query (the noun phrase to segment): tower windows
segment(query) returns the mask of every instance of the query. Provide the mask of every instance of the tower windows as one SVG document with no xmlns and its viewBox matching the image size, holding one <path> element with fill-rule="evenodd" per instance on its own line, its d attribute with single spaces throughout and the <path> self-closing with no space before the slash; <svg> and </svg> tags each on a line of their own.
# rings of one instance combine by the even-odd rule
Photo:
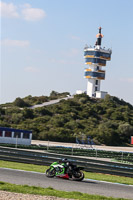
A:
<svg viewBox="0 0 133 200">
<path fill-rule="evenodd" d="M 99 90 L 98 89 L 97 85 L 95 88 L 95 91 Z"/>
<path fill-rule="evenodd" d="M 86 51 L 84 51 L 84 56 L 89 56 L 87 55 L 92 56 L 93 55 L 95 57 L 99 57 L 109 60 L 111 57 L 111 51 L 110 53 L 106 53 L 97 51 L 93 50 L 95 51 L 90 50 L 92 51 L 88 50 Z"/>
<path fill-rule="evenodd" d="M 85 63 L 91 62 L 92 63 L 96 63 L 97 64 L 98 62 L 98 65 L 105 66 L 106 64 L 106 60 L 104 59 L 97 58 L 93 58 L 89 57 L 91 58 L 85 58 Z"/>
<path fill-rule="evenodd" d="M 104 79 L 105 77 L 105 73 L 98 72 L 94 71 L 85 71 L 85 76 L 91 76 L 93 78 L 94 77 L 103 78 Z"/>
<path fill-rule="evenodd" d="M 98 85 L 98 80 L 96 80 L 95 85 Z"/>
</svg>

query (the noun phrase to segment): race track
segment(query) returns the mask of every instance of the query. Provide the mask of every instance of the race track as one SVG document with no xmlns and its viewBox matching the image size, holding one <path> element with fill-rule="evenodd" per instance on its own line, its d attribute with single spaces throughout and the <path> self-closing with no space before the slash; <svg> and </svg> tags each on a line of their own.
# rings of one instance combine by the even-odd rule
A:
<svg viewBox="0 0 133 200">
<path fill-rule="evenodd" d="M 115 184 L 111 183 L 103 182 L 92 180 L 85 179 L 84 181 L 80 182 L 66 180 L 58 178 L 47 178 L 44 173 L 28 172 L 20 170 L 16 170 L 10 169 L 0 168 L 0 181 L 2 181 L 17 184 L 23 184 L 35 186 L 46 187 L 52 187 L 55 189 L 66 191 L 77 191 L 90 194 L 94 194 L 108 196 L 123 198 L 131 199 L 133 200 L 133 186 L 124 185 L 120 184 Z"/>
</svg>

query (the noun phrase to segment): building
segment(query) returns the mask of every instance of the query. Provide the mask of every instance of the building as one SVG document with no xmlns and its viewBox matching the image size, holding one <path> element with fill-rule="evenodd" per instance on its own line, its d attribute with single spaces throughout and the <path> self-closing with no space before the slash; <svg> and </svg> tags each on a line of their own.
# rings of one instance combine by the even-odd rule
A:
<svg viewBox="0 0 133 200">
<path fill-rule="evenodd" d="M 77 94 L 83 94 L 85 92 L 81 90 L 77 90 L 76 93 Z"/>
<path fill-rule="evenodd" d="M 31 145 L 32 135 L 32 131 L 24 130 L 9 128 L 4 127 L 0 127 L 0 143 L 13 144 L 29 145 Z"/>
<path fill-rule="evenodd" d="M 109 49 L 101 48 L 101 43 L 103 36 L 101 33 L 101 27 L 99 27 L 99 33 L 96 35 L 97 39 L 96 43 L 94 47 L 89 46 L 91 47 L 86 46 L 84 49 L 84 53 L 85 63 L 87 67 L 85 69 L 85 75 L 84 75 L 87 80 L 87 95 L 91 96 L 89 97 L 104 98 L 107 93 L 108 92 L 104 92 L 100 91 L 100 88 L 101 80 L 105 80 L 105 70 L 104 70 L 101 68 L 106 66 L 106 61 L 112 60 L 111 59 L 111 53 L 112 53 L 111 49 Z"/>
</svg>

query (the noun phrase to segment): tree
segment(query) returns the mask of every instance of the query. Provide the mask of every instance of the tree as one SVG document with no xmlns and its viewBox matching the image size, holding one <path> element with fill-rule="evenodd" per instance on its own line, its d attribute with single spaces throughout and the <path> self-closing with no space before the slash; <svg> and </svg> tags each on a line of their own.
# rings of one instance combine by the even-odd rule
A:
<svg viewBox="0 0 133 200">
<path fill-rule="evenodd" d="M 29 109 L 25 108 L 23 111 L 23 114 L 24 118 L 29 119 L 27 118 L 32 119 L 34 118 L 33 110 L 31 109 Z"/>
<path fill-rule="evenodd" d="M 53 91 L 50 93 L 50 97 L 57 97 L 59 93 L 55 91 Z"/>
<path fill-rule="evenodd" d="M 0 115 L 5 115 L 5 110 L 2 108 L 0 108 Z"/>
<path fill-rule="evenodd" d="M 99 125 L 97 131 L 97 137 L 96 137 L 99 142 L 103 144 L 110 145 L 117 145 L 121 143 L 117 130 L 117 126 L 118 126 L 116 123 L 115 127 L 113 127 L 114 125 L 115 124 L 110 121 L 107 122 L 105 122 Z"/>
<path fill-rule="evenodd" d="M 133 135 L 133 126 L 132 126 L 128 123 L 123 123 L 125 124 L 120 124 L 118 128 L 120 135 L 121 140 L 123 140 L 123 142 L 128 142 L 129 144 L 130 140 L 130 136 Z"/>
<path fill-rule="evenodd" d="M 36 108 L 35 110 L 35 114 L 39 116 L 43 116 L 47 115 L 52 116 L 52 112 L 51 112 L 47 109 L 44 107 L 40 107 L 42 108 Z"/>
<path fill-rule="evenodd" d="M 23 119 L 23 114 L 21 113 L 13 113 L 11 117 L 12 119 L 12 123 L 16 124 L 20 123 Z"/>
<path fill-rule="evenodd" d="M 123 114 L 122 112 L 116 111 L 111 114 L 111 119 L 118 120 L 123 120 L 124 119 Z"/>
<path fill-rule="evenodd" d="M 19 97 L 15 99 L 17 100 L 14 101 L 14 105 L 18 107 L 22 107 L 21 108 L 29 106 L 29 104 L 24 101 L 24 100 Z"/>
</svg>

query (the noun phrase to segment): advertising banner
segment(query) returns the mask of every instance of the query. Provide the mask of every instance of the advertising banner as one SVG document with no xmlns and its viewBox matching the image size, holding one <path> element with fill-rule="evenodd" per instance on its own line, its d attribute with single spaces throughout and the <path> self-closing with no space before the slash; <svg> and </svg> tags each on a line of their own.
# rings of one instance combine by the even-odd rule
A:
<svg viewBox="0 0 133 200">
<path fill-rule="evenodd" d="M 133 144 L 133 136 L 131 136 L 131 144 Z"/>
</svg>

